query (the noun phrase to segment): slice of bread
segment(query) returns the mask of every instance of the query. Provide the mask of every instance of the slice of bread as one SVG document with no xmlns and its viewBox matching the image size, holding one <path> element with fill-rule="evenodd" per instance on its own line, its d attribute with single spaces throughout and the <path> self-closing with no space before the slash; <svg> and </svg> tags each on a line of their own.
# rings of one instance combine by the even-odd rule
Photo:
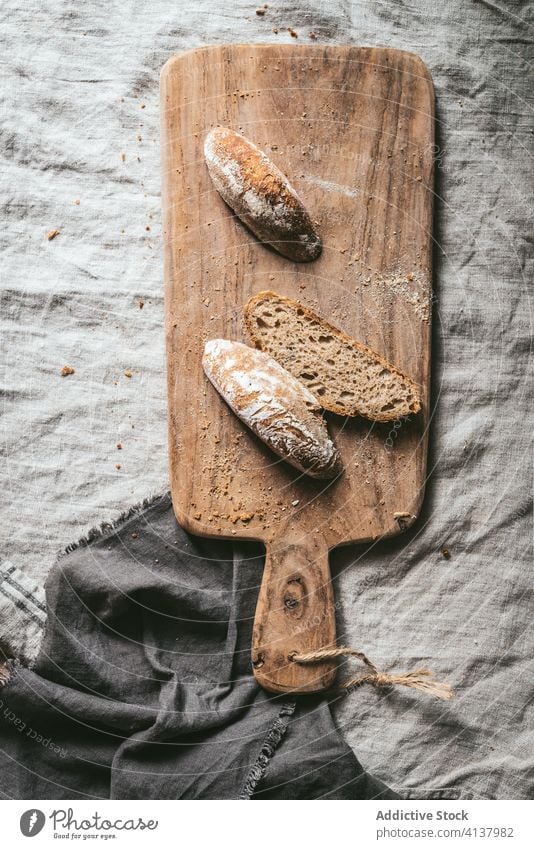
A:
<svg viewBox="0 0 534 849">
<path fill-rule="evenodd" d="M 356 341 L 300 303 L 273 292 L 265 291 L 253 296 L 245 306 L 245 321 L 248 332 L 256 347 L 268 353 L 307 387 L 324 409 L 345 416 L 361 416 L 374 421 L 384 422 L 398 419 L 418 412 L 421 406 L 419 392 L 415 383 L 371 349 Z"/>
</svg>

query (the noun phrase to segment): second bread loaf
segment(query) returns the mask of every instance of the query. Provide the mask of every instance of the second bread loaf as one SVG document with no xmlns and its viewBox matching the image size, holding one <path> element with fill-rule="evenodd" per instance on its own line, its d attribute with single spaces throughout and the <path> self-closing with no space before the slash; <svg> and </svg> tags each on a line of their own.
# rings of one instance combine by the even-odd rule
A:
<svg viewBox="0 0 534 849">
<path fill-rule="evenodd" d="M 312 394 L 297 380 L 268 355 L 238 342 L 221 339 L 214 339 L 207 342 L 204 349 L 203 368 L 210 381 L 238 417 L 264 442 L 277 454 L 299 470 L 314 478 L 331 478 L 341 473 L 341 464 L 335 447 L 329 436 L 320 408 Z"/>
</svg>

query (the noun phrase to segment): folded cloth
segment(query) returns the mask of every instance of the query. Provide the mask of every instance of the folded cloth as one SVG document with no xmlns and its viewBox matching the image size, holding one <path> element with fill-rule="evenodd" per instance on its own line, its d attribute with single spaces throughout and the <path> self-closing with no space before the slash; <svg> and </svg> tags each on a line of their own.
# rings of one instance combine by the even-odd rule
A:
<svg viewBox="0 0 534 849">
<path fill-rule="evenodd" d="M 8 561 L 2 561 L 0 565 L 0 608 L 1 648 L 6 656 L 15 657 L 30 666 L 38 654 L 42 638 L 42 634 L 46 621 L 45 592 L 36 580 Z M 0 677 L 0 687 L 2 682 Z"/>
<path fill-rule="evenodd" d="M 388 787 L 365 772 L 334 726 L 328 701 L 321 697 L 290 698 L 266 693 L 257 684 L 250 670 L 251 629 L 262 566 L 261 546 L 194 538 L 185 533 L 175 520 L 169 495 L 164 495 L 98 534 L 70 547 L 50 573 L 46 588 L 48 620 L 40 651 L 32 667 L 14 666 L 10 681 L 0 691 L 0 792 L 4 798 L 247 799 L 332 799 L 399 798 Z"/>
</svg>

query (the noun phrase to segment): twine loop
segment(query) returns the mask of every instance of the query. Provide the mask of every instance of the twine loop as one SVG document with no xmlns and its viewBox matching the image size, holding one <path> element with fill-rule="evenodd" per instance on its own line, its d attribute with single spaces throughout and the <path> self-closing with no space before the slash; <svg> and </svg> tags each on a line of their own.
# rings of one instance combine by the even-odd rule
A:
<svg viewBox="0 0 534 849">
<path fill-rule="evenodd" d="M 364 684 L 369 684 L 377 688 L 383 688 L 398 685 L 415 689 L 435 698 L 450 700 L 455 696 L 449 684 L 435 680 L 432 671 L 426 668 L 421 668 L 408 672 L 396 674 L 392 674 L 380 671 L 370 659 L 362 652 L 346 647 L 320 649 L 304 653 L 294 652 L 290 655 L 290 660 L 297 663 L 317 663 L 343 656 L 357 658 L 366 666 L 368 671 L 364 674 L 348 679 L 339 686 L 348 693 Z"/>
</svg>

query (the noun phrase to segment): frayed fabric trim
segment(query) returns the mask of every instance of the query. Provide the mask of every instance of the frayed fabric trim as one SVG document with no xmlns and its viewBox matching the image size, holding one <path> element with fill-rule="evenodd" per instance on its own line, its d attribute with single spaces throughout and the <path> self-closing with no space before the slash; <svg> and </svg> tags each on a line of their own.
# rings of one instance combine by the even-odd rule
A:
<svg viewBox="0 0 534 849">
<path fill-rule="evenodd" d="M 88 533 L 75 542 L 69 543 L 63 551 L 58 555 L 58 559 L 63 557 L 80 548 L 86 547 L 97 540 L 111 535 L 130 519 L 144 511 L 154 506 L 159 502 L 163 505 L 168 505 L 170 502 L 170 492 L 167 491 L 147 497 L 141 502 L 133 506 L 121 514 L 114 520 L 105 522 L 89 530 Z"/>
<path fill-rule="evenodd" d="M 258 756 L 248 775 L 238 799 L 243 800 L 250 800 L 256 789 L 258 784 L 264 776 L 268 766 L 277 748 L 285 734 L 290 720 L 294 713 L 296 708 L 296 702 L 288 702 L 283 705 L 277 718 L 271 727 L 264 741 Z"/>
</svg>

